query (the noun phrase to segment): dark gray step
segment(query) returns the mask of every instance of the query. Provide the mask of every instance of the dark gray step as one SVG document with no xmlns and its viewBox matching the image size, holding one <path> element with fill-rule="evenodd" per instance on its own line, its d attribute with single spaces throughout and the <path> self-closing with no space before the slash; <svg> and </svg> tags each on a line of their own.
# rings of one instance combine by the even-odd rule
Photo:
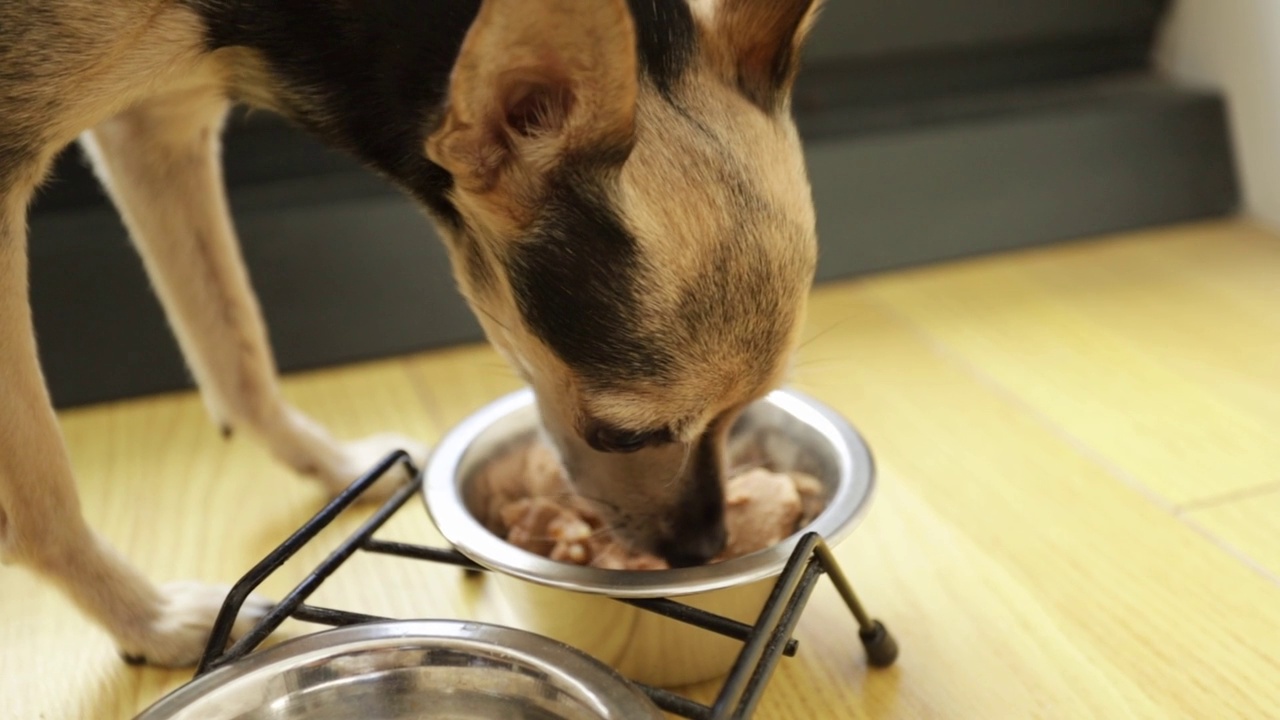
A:
<svg viewBox="0 0 1280 720">
<path fill-rule="evenodd" d="M 962 52 L 981 47 L 1043 44 L 1070 38 L 1130 37 L 1147 39 L 1168 7 L 1167 0 L 955 0 L 833 0 L 826 3 L 812 33 L 806 53 L 808 62 L 824 62 L 834 59 L 879 61 L 886 57 L 927 53 Z"/>
<path fill-rule="evenodd" d="M 833 278 L 1134 228 L 1220 216 L 1234 211 L 1238 196 L 1222 102 L 1216 95 L 1173 87 L 1149 78 L 1122 77 L 1084 82 L 1034 84 L 1003 92 L 971 93 L 904 102 L 849 104 L 837 84 L 814 83 L 802 112 L 822 244 L 821 279 Z M 478 327 L 454 290 L 442 246 L 420 211 L 376 179 L 271 123 L 258 123 L 229 139 L 228 171 L 239 230 L 283 370 L 307 368 L 481 339 Z M 119 222 L 72 160 L 58 189 L 47 195 L 32 220 L 32 295 L 46 373 L 59 405 L 66 406 L 187 387 L 187 373 Z"/>
<path fill-rule="evenodd" d="M 836 108 L 802 118 L 823 251 L 818 277 L 827 279 L 1138 228 L 1227 215 L 1237 210 L 1239 194 L 1224 103 L 1217 94 L 1178 87 L 1146 76 L 1127 76 L 893 105 Z"/>
</svg>

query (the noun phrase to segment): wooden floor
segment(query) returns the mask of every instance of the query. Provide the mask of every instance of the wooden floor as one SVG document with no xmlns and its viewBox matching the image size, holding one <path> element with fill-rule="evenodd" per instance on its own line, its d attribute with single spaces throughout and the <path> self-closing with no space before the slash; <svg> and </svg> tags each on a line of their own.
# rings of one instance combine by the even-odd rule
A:
<svg viewBox="0 0 1280 720">
<path fill-rule="evenodd" d="M 1280 238 L 1243 224 L 1224 223 L 1137 234 L 827 286 L 816 293 L 795 384 L 837 407 L 864 432 L 877 457 L 882 487 L 866 523 L 837 552 L 869 607 L 895 631 L 902 648 L 900 663 L 888 671 L 866 671 L 851 621 L 824 582 L 800 625 L 800 657 L 783 662 L 760 710 L 760 718 L 1078 719 L 1083 718 L 1280 719 Z M 321 493 L 273 465 L 262 451 L 242 440 L 222 441 L 193 395 L 183 394 L 66 412 L 63 418 L 91 522 L 155 578 L 232 581 L 320 506 Z M 23 570 L 0 568 L 0 715 L 7 719 L 127 719 L 188 678 L 190 673 L 126 667 L 103 636 Z M 485 402 L 518 385 L 491 351 L 467 348 L 291 377 L 286 392 L 344 437 L 393 429 L 431 440 Z M 392 560 L 362 560 L 337 575 L 315 600 L 368 612 L 429 616 L 466 614 L 469 601 L 455 573 Z M 393 521 L 391 536 L 430 542 L 436 536 L 416 501 Z M 293 563 L 265 588 L 277 595 L 304 570 Z M 304 554 L 314 563 L 338 535 L 329 532 Z"/>
</svg>

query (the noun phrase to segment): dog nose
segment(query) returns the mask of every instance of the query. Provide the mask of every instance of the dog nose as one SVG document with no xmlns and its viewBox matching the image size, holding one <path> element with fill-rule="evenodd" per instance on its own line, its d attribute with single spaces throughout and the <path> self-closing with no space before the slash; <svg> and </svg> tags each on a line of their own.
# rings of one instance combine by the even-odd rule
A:
<svg viewBox="0 0 1280 720">
<path fill-rule="evenodd" d="M 659 544 L 658 555 L 662 558 L 673 568 L 693 567 L 703 565 L 719 554 L 726 547 L 727 535 L 723 522 L 716 522 L 711 524 L 691 529 Z"/>
<path fill-rule="evenodd" d="M 709 432 L 699 440 L 693 460 L 688 466 L 688 487 L 668 521 L 666 537 L 657 544 L 657 553 L 674 568 L 703 565 L 720 553 L 725 548 L 727 541 L 723 488 L 721 450 L 715 434 Z"/>
</svg>

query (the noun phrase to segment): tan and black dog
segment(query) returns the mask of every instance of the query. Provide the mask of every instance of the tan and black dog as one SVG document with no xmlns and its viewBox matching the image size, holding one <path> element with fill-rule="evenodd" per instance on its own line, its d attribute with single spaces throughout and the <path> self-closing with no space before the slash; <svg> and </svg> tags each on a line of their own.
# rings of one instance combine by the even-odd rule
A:
<svg viewBox="0 0 1280 720">
<path fill-rule="evenodd" d="M 194 583 L 154 586 L 100 540 L 82 518 L 70 463 L 39 367 L 27 292 L 26 207 L 56 154 L 78 138 L 125 220 L 215 422 L 262 441 L 280 461 L 338 491 L 391 448 L 424 449 L 393 435 L 343 444 L 282 399 L 263 321 L 241 260 L 221 179 L 219 132 L 231 102 L 276 111 L 329 145 L 354 155 L 423 205 L 446 237 L 455 277 L 492 342 L 535 391 L 543 423 L 581 493 L 597 501 L 623 538 L 680 566 L 701 563 L 721 549 L 724 436 L 739 410 L 780 383 L 792 356 L 815 266 L 816 240 L 811 195 L 789 99 L 800 50 L 821 0 L 46 0 L 0 2 L 0 556 L 44 575 L 112 635 L 126 655 L 169 666 L 195 661 L 225 591 Z M 257 599 L 244 611 L 242 626 L 265 611 Z"/>
</svg>

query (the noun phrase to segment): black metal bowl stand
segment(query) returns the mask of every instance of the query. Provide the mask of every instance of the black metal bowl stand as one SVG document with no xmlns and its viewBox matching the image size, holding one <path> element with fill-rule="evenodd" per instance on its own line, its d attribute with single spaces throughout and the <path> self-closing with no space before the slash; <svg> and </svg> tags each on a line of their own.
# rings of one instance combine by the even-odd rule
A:
<svg viewBox="0 0 1280 720">
<path fill-rule="evenodd" d="M 306 604 L 306 600 L 349 558 L 361 551 L 458 566 L 469 575 L 480 575 L 485 569 L 456 550 L 374 539 L 375 534 L 393 514 L 421 489 L 422 477 L 407 454 L 399 450 L 391 454 L 337 496 L 235 584 L 225 600 L 197 670 L 196 677 L 248 655 L 288 618 L 328 626 L 342 626 L 389 620 L 382 617 Z M 829 548 L 816 532 L 803 535 L 778 578 L 755 625 L 749 625 L 668 599 L 623 599 L 619 601 L 741 641 L 744 645 L 713 704 L 705 705 L 668 690 L 637 684 L 663 710 L 693 720 L 736 720 L 751 717 L 781 656 L 795 656 L 798 642 L 790 637 L 821 574 L 827 574 L 858 623 L 858 634 L 871 667 L 888 667 L 897 659 L 898 646 L 883 624 L 867 615 Z M 301 581 L 246 634 L 229 645 L 233 623 L 246 599 L 254 590 L 398 463 L 415 479 L 399 489 Z"/>
</svg>

